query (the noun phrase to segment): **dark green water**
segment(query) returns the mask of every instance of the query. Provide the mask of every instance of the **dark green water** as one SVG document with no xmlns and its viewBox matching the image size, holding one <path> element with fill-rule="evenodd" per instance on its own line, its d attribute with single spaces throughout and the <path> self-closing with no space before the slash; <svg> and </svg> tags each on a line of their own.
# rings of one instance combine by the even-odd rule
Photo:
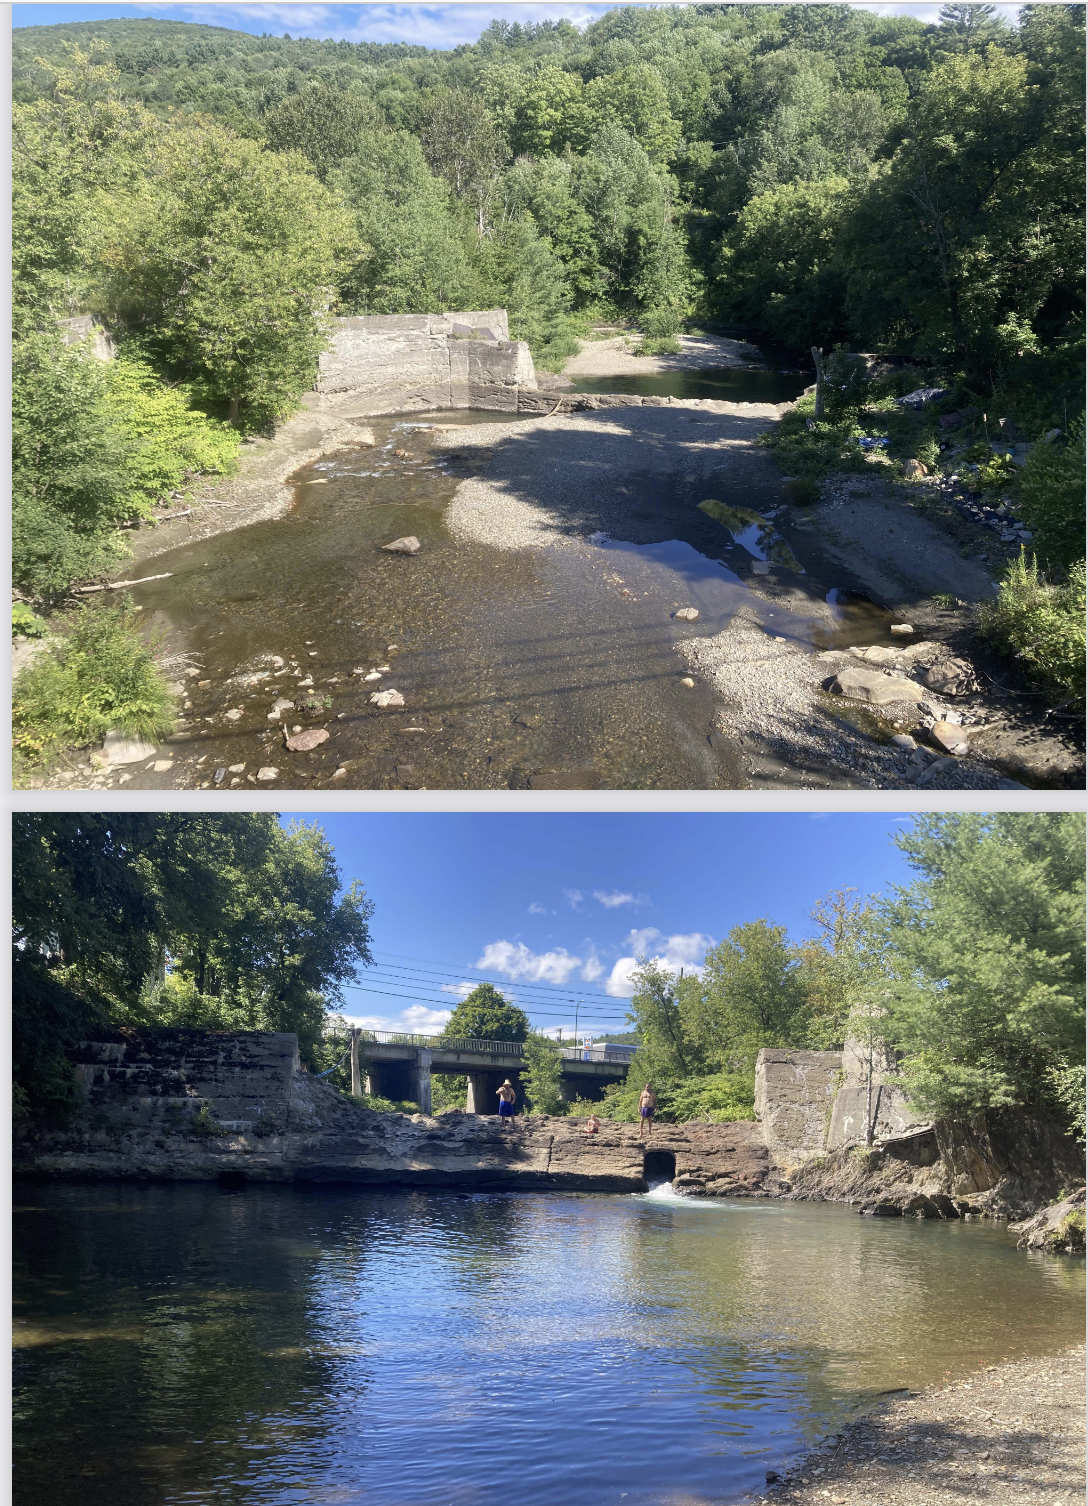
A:
<svg viewBox="0 0 1088 1506">
<path fill-rule="evenodd" d="M 713 368 L 677 369 L 575 379 L 571 391 L 583 393 L 614 393 L 641 396 L 669 396 L 679 399 L 712 399 L 733 402 L 765 403 L 776 404 L 795 401 L 812 378 L 804 373 L 792 371 L 721 367 Z"/>
<path fill-rule="evenodd" d="M 212 1186 L 21 1185 L 14 1222 L 16 1339 L 15 1506 L 161 1506 L 176 1503 L 413 1506 L 476 1506 L 510 1500 L 526 1506 L 735 1502 L 764 1481 L 764 1472 L 831 1431 L 888 1388 L 920 1385 L 1010 1356 L 1042 1354 L 1068 1343 L 1083 1321 L 1084 1264 L 1019 1254 L 1005 1231 L 976 1225 L 864 1220 L 845 1208 L 750 1201 L 705 1204 L 666 1196 L 550 1196 L 269 1188 L 227 1194 Z"/>
</svg>

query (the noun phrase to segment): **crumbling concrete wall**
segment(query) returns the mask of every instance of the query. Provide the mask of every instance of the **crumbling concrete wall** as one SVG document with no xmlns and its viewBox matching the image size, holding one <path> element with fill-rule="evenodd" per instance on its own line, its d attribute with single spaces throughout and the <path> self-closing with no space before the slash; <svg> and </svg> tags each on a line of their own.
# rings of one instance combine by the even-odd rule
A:
<svg viewBox="0 0 1088 1506">
<path fill-rule="evenodd" d="M 792 1166 L 823 1152 L 835 1094 L 840 1082 L 843 1059 L 840 1052 L 793 1051 L 764 1048 L 758 1053 L 755 1080 L 755 1114 L 762 1127 L 764 1144 L 779 1165 Z"/>
<path fill-rule="evenodd" d="M 350 416 L 433 409 L 474 408 L 518 412 L 520 389 L 536 392 L 536 374 L 527 343 L 509 340 L 506 310 L 491 310 L 458 313 L 414 315 L 376 315 L 335 319 L 329 349 L 321 355 L 315 391 L 321 404 Z"/>
<path fill-rule="evenodd" d="M 921 1135 L 932 1129 L 932 1122 L 911 1109 L 900 1081 L 895 1053 L 880 1040 L 873 1044 L 871 1055 L 868 1046 L 859 1040 L 847 1039 L 843 1053 L 843 1081 L 835 1097 L 826 1143 L 828 1151 L 867 1143 L 867 1121 L 871 1116 L 873 1144 Z M 871 1095 L 869 1087 L 870 1064 L 872 1076 Z"/>
<path fill-rule="evenodd" d="M 119 1030 L 106 1039 L 82 1044 L 75 1055 L 77 1076 L 89 1120 L 97 1124 L 113 1123 L 134 1132 L 139 1126 L 158 1132 L 167 1124 L 186 1126 L 200 1117 L 209 1130 L 233 1130 L 270 1134 L 287 1126 L 294 1075 L 299 1067 L 297 1037 L 291 1033 L 142 1029 Z"/>
</svg>

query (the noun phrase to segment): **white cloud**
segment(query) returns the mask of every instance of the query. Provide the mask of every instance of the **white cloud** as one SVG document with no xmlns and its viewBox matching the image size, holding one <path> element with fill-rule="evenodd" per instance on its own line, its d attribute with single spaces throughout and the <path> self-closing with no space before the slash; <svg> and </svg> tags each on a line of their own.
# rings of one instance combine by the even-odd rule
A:
<svg viewBox="0 0 1088 1506">
<path fill-rule="evenodd" d="M 536 915 L 544 915 L 548 913 L 546 908 L 533 900 L 528 907 L 528 913 Z"/>
<path fill-rule="evenodd" d="M 603 966 L 595 954 L 587 958 L 582 967 L 581 974 L 581 978 L 585 981 L 589 982 L 593 981 L 601 975 L 604 970 Z"/>
<path fill-rule="evenodd" d="M 593 896 L 604 908 L 612 909 L 627 905 L 639 906 L 648 903 L 648 896 L 644 894 L 635 894 L 615 890 L 607 892 L 595 889 Z"/>
<path fill-rule="evenodd" d="M 563 893 L 572 907 L 576 909 L 584 897 L 582 891 L 575 889 L 564 889 Z"/>
<path fill-rule="evenodd" d="M 708 948 L 714 944 L 713 938 L 702 933 L 675 934 L 667 937 L 656 928 L 649 927 L 638 930 L 632 930 L 625 941 L 630 953 L 617 960 L 605 985 L 606 993 L 614 997 L 631 997 L 634 990 L 632 976 L 638 965 L 638 958 L 643 955 L 676 975 L 682 966 L 687 973 L 700 974 L 702 960 Z"/>
<path fill-rule="evenodd" d="M 487 944 L 475 966 L 482 970 L 497 972 L 509 978 L 565 984 L 573 973 L 583 965 L 583 960 L 561 948 L 538 954 L 534 953 L 521 942 L 516 943 L 501 940 Z"/>
<path fill-rule="evenodd" d="M 477 985 L 466 981 L 455 984 L 446 984 L 440 985 L 440 991 L 457 996 L 462 999 L 468 996 Z"/>
<path fill-rule="evenodd" d="M 424 1033 L 441 1030 L 449 1020 L 452 1010 L 433 1010 L 421 1005 L 412 1005 L 404 1010 L 401 1017 L 407 1029 L 414 1032 Z"/>
</svg>

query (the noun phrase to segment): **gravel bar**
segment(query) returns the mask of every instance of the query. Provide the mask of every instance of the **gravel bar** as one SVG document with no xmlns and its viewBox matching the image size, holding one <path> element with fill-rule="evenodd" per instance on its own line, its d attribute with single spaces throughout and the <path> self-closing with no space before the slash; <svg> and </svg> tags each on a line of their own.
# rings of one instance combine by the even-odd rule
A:
<svg viewBox="0 0 1088 1506">
<path fill-rule="evenodd" d="M 1047 1506 L 1085 1500 L 1085 1347 L 1081 1345 L 1054 1356 L 989 1366 L 958 1383 L 889 1401 L 833 1438 L 752 1499 L 769 1503 L 791 1502 L 811 1506 L 943 1506 L 947 1503 L 985 1503 L 989 1506 Z"/>
</svg>

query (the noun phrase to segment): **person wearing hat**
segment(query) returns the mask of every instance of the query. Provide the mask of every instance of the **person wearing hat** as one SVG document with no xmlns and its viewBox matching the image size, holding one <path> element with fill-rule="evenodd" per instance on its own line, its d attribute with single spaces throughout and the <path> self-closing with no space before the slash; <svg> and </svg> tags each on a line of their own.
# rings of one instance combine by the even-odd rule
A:
<svg viewBox="0 0 1088 1506">
<path fill-rule="evenodd" d="M 516 1092 L 508 1078 L 497 1091 L 499 1099 L 499 1109 L 500 1123 L 508 1119 L 512 1120 L 515 1113 L 515 1106 Z"/>
</svg>

